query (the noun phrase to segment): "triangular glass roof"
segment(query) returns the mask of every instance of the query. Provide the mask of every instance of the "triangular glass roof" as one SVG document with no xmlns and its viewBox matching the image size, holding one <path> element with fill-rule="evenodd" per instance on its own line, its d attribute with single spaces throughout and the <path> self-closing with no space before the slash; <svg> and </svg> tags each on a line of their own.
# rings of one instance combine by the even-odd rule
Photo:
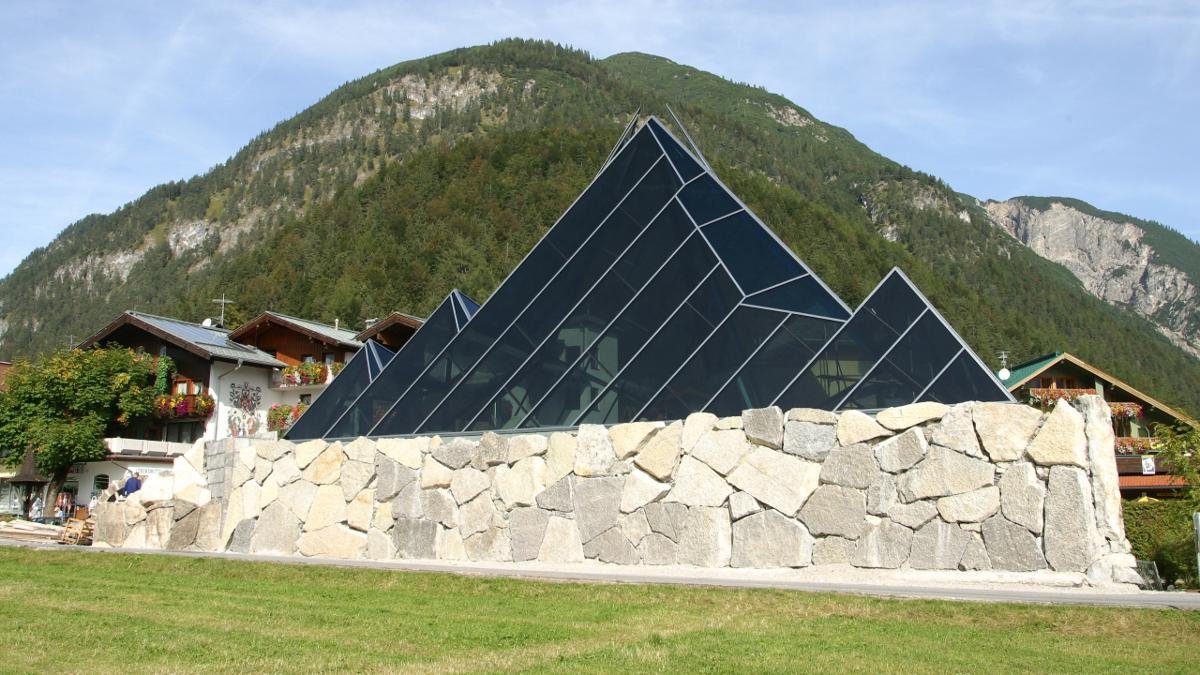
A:
<svg viewBox="0 0 1200 675">
<path fill-rule="evenodd" d="M 329 398 L 327 389 L 293 426 L 287 436 L 291 441 L 325 437 L 354 437 L 367 434 L 405 390 L 412 380 L 424 367 L 471 320 L 480 305 L 455 288 L 439 305 L 429 317 L 396 353 L 381 361 L 381 371 L 365 387 L 353 393 L 348 404 L 342 406 L 343 398 Z M 310 416 L 314 418 L 312 425 L 300 426 Z M 343 377 L 344 373 L 331 383 L 330 388 Z"/>
<path fill-rule="evenodd" d="M 928 400 L 949 403 L 974 400 L 989 401 L 1012 401 L 1010 394 L 901 270 L 895 267 L 868 296 L 852 317 L 799 372 L 772 403 L 784 407 L 808 407 L 832 410 L 853 409 L 873 410 Z"/>
<path fill-rule="evenodd" d="M 343 369 L 318 396 L 304 413 L 284 435 L 291 440 L 305 440 L 322 437 L 331 424 L 348 410 L 361 393 L 380 375 L 386 363 L 392 359 L 394 353 L 373 340 L 368 340 Z"/>
<path fill-rule="evenodd" d="M 452 294 L 346 413 L 325 432 L 327 438 L 576 426 L 580 424 L 675 419 L 701 409 L 723 415 L 778 402 L 821 398 L 820 408 L 869 407 L 872 401 L 901 398 L 890 368 L 868 371 L 902 336 L 900 331 L 931 312 L 950 335 L 949 355 L 930 356 L 944 375 L 963 367 L 976 383 L 965 390 L 992 394 L 977 370 L 983 367 L 898 270 L 889 275 L 852 319 L 850 309 L 683 144 L 652 116 L 633 135 L 625 134 L 599 174 L 496 291 L 465 323 L 457 320 L 462 305 Z M 875 330 L 874 313 L 903 312 L 906 297 L 915 308 L 891 321 L 901 329 L 880 334 L 869 341 L 874 351 L 858 360 L 859 374 L 869 376 L 862 392 L 854 392 L 858 379 L 834 382 L 822 397 L 800 397 L 811 378 L 797 375 L 829 365 L 825 353 L 842 347 L 849 321 Z M 937 383 L 932 373 L 904 402 L 924 396 L 954 398 L 951 379 Z M 895 306 L 876 307 L 872 300 L 887 304 L 886 288 L 899 281 Z M 456 331 L 436 318 L 448 305 Z M 938 328 L 925 322 L 917 329 L 939 335 Z M 949 363 L 961 354 L 970 356 L 957 366 Z M 817 376 L 821 384 L 830 381 L 823 369 Z M 963 373 L 949 376 L 960 388 Z"/>
</svg>

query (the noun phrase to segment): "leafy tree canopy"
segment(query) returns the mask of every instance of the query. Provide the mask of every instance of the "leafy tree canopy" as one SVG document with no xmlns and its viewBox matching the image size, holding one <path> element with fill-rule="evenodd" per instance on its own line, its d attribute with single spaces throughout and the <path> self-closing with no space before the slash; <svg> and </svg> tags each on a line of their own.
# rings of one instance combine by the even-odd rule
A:
<svg viewBox="0 0 1200 675">
<path fill-rule="evenodd" d="M 34 448 L 38 468 L 59 484 L 68 469 L 74 463 L 103 459 L 104 453 L 103 438 L 110 425 L 125 426 L 135 418 L 151 414 L 154 408 L 156 363 L 150 355 L 123 348 L 109 347 L 89 350 L 60 350 L 29 361 L 18 362 L 7 375 L 7 390 L 0 393 L 0 455 L 5 463 L 14 466 L 20 463 L 27 448 Z"/>
</svg>

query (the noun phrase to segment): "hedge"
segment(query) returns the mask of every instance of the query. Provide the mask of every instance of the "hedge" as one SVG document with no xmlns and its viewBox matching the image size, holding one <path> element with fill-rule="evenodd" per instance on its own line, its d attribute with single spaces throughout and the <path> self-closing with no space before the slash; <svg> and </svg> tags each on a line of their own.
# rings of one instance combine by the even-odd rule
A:
<svg viewBox="0 0 1200 675">
<path fill-rule="evenodd" d="M 1165 584 L 1171 584 L 1182 578 L 1187 586 L 1197 587 L 1197 567 L 1195 535 L 1192 523 L 1192 505 L 1185 499 L 1166 499 L 1158 501 L 1125 501 L 1123 506 L 1126 533 L 1134 554 L 1138 559 L 1155 561 Z"/>
</svg>

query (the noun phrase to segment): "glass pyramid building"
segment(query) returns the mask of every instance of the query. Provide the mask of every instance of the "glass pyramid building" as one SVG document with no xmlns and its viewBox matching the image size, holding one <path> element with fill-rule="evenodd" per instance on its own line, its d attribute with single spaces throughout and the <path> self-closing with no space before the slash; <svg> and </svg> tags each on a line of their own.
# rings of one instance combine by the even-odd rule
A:
<svg viewBox="0 0 1200 675">
<path fill-rule="evenodd" d="M 287 435 L 291 440 L 569 427 L 580 424 L 679 419 L 702 409 L 722 416 L 766 406 L 872 410 L 919 401 L 1013 400 L 1006 390 L 903 273 L 895 268 L 854 312 L 718 180 L 706 163 L 651 117 L 635 133 L 627 134 L 591 183 L 482 307 L 455 290 L 365 388 L 326 391 Z"/>
</svg>

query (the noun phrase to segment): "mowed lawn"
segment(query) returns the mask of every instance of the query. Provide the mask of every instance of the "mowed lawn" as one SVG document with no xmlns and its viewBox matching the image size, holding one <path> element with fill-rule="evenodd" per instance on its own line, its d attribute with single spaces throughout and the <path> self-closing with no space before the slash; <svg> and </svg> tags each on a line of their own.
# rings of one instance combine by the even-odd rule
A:
<svg viewBox="0 0 1200 675">
<path fill-rule="evenodd" d="M 662 671 L 681 672 L 884 671 L 888 672 L 1003 671 L 1094 671 L 1197 672 L 1200 649 L 1200 613 L 1169 610 L 1133 610 L 882 599 L 805 592 L 520 581 L 437 574 L 153 556 L 0 548 L 0 670 L 49 672 L 236 671 Z"/>
</svg>

